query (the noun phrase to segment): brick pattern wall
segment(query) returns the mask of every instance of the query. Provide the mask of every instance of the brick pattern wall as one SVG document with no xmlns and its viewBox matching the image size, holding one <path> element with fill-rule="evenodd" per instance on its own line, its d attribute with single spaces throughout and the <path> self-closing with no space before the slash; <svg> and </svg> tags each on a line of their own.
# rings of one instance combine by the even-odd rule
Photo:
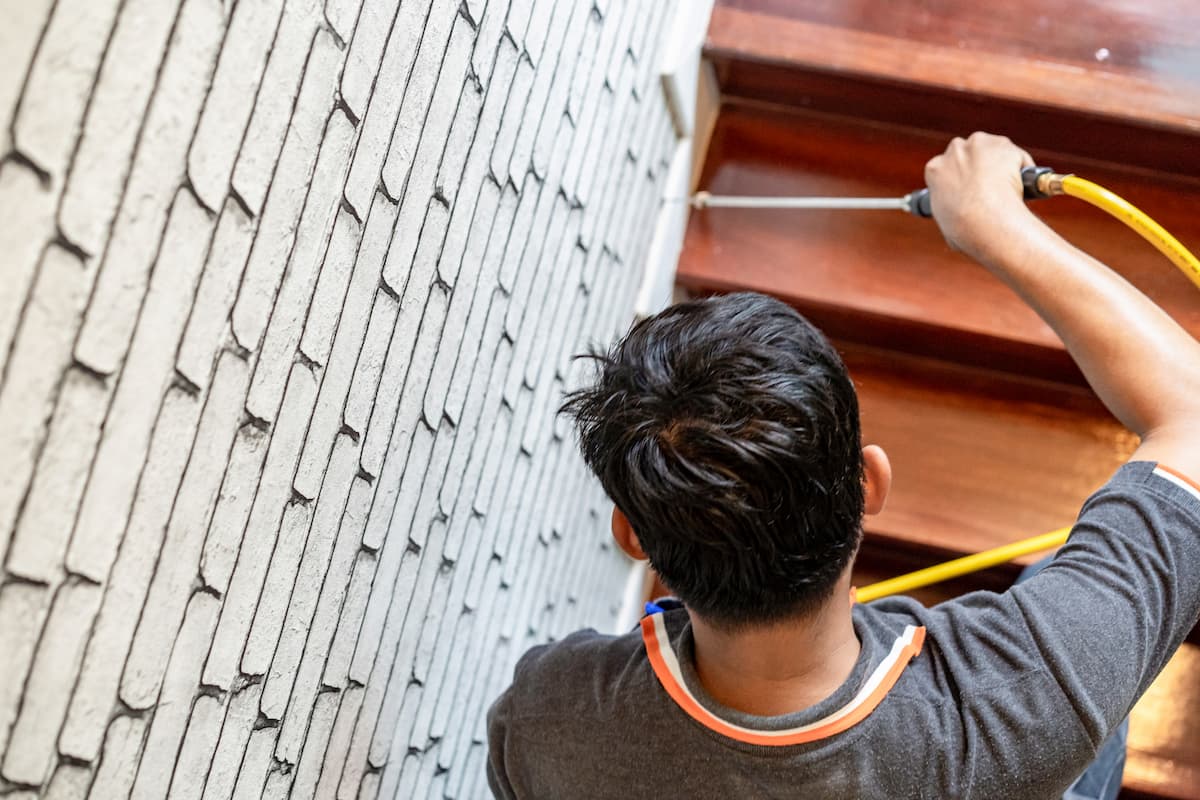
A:
<svg viewBox="0 0 1200 800">
<path fill-rule="evenodd" d="M 0 796 L 15 798 L 483 797 L 483 713 L 525 648 L 587 624 L 611 628 L 627 565 L 608 545 L 606 502 L 554 408 L 583 368 L 570 355 L 627 327 L 676 135 L 655 74 L 656 53 L 676 11 L 672 2 L 592 0 L 33 0 L 10 4 L 0 31 L 0 252 L 4 261 L 0 327 Z"/>
</svg>

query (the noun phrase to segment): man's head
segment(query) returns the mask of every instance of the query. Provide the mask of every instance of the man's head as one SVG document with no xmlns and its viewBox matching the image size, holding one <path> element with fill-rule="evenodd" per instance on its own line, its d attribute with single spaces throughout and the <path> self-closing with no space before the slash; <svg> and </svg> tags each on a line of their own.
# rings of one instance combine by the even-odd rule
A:
<svg viewBox="0 0 1200 800">
<path fill-rule="evenodd" d="M 876 485 L 864 499 L 864 462 L 856 394 L 840 357 L 823 335 L 790 307 L 763 295 L 740 293 L 679 304 L 635 325 L 608 353 L 592 353 L 600 368 L 595 384 L 570 394 L 562 409 L 577 421 L 583 455 L 618 508 L 615 520 L 626 517 L 639 547 L 669 587 L 696 613 L 717 624 L 729 627 L 768 623 L 816 609 L 826 601 L 857 550 L 864 511 L 877 512 L 888 487 Z M 873 473 L 884 458 L 880 451 L 866 453 Z"/>
</svg>

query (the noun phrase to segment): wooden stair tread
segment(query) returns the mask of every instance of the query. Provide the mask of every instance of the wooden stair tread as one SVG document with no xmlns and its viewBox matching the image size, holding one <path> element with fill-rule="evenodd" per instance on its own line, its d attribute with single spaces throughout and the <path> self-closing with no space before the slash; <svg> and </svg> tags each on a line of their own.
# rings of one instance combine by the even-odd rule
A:
<svg viewBox="0 0 1200 800">
<path fill-rule="evenodd" d="M 947 556 L 977 552 L 1071 524 L 1087 496 L 1101 486 L 1135 449 L 1137 440 L 1086 394 L 1010 376 L 963 368 L 842 343 L 840 348 L 859 393 L 864 442 L 883 446 L 893 465 L 893 488 L 883 513 L 864 522 L 868 537 L 898 549 L 931 551 Z"/>
<path fill-rule="evenodd" d="M 1200 674 L 1200 647 L 1186 643 L 1174 656 L 1132 711 L 1123 786 L 1141 796 L 1191 800 L 1200 796 L 1200 684 L 1195 677 Z"/>
<path fill-rule="evenodd" d="M 1080 382 L 1080 376 L 1055 334 L 1013 293 L 975 263 L 947 248 L 934 223 L 896 211 L 795 211 L 715 208 L 692 212 L 678 268 L 677 283 L 692 290 L 756 290 L 770 293 L 792 304 L 834 336 L 1043 377 Z M 924 163 L 946 146 L 943 135 L 877 126 L 842 118 L 728 102 L 722 109 L 710 144 L 701 186 L 715 194 L 873 196 L 900 196 L 920 186 Z M 1125 275 L 1194 332 L 1200 333 L 1200 293 L 1160 254 L 1122 224 L 1084 202 L 1064 197 L 1034 203 L 1034 209 L 1061 233 Z M 1062 155 L 1033 153 L 1037 159 L 1062 171 L 1076 171 L 1132 200 L 1188 245 L 1200 247 L 1200 188 L 1151 183 L 1143 177 L 1096 164 L 1080 164 Z"/>
<path fill-rule="evenodd" d="M 934 14 L 927 0 L 859 0 L 851 4 L 841 0 L 718 0 L 716 7 L 722 15 L 730 9 L 834 27 L 847 31 L 877 34 L 904 41 L 911 46 L 940 46 L 1069 64 L 1096 74 L 1135 75 L 1171 80 L 1200 87 L 1200 51 L 1189 25 L 1200 24 L 1200 8 L 1183 6 L 1175 0 L 1145 0 L 1136 4 L 1104 0 L 1011 0 L 1003 6 L 963 2 L 940 2 Z M 771 45 L 757 40 L 737 43 L 740 47 L 754 49 Z M 730 38 L 727 31 L 714 26 L 710 38 Z M 1051 35 L 1046 35 L 1050 23 L 1068 19 L 1071 25 L 1055 25 Z M 1103 43 L 1109 57 L 1097 60 L 1096 51 Z"/>
<path fill-rule="evenodd" d="M 764 99 L 946 130 L 960 130 L 965 120 L 1036 145 L 1111 158 L 1119 151 L 1134 162 L 1161 169 L 1194 171 L 1200 159 L 1193 146 L 1200 133 L 1200 50 L 1191 34 L 1200 23 L 1200 9 L 1162 0 L 1133 4 L 1101 0 L 1044 0 L 1003 4 L 939 3 L 935 14 L 920 0 L 864 0 L 850 4 L 829 0 L 719 0 L 713 13 L 706 48 L 727 94 Z M 1067 18 L 1072 24 L 1047 24 Z"/>
</svg>

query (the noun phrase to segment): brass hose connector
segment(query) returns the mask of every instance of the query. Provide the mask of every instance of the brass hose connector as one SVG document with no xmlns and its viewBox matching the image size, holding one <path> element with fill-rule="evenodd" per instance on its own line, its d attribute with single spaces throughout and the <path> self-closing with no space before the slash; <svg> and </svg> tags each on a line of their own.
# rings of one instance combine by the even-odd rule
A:
<svg viewBox="0 0 1200 800">
<path fill-rule="evenodd" d="M 1046 197 L 1051 197 L 1065 194 L 1063 183 L 1064 178 L 1069 176 L 1052 172 L 1046 172 L 1037 176 L 1036 183 L 1037 190 L 1040 195 Z"/>
</svg>

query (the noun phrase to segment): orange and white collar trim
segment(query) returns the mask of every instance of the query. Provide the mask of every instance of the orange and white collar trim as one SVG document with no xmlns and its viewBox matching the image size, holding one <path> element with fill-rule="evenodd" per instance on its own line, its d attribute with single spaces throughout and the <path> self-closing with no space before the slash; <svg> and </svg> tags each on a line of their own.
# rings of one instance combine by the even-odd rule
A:
<svg viewBox="0 0 1200 800">
<path fill-rule="evenodd" d="M 692 718 L 709 729 L 743 743 L 767 746 L 782 746 L 808 743 L 843 732 L 864 719 L 875 709 L 895 684 L 908 663 L 921 652 L 926 628 L 911 625 L 897 638 L 888 654 L 869 677 L 862 688 L 848 704 L 815 722 L 785 730 L 757 730 L 747 728 L 725 721 L 699 703 L 686 685 L 676 654 L 671 647 L 662 613 L 654 613 L 642 619 L 641 628 L 649 660 L 658 679 L 670 697 Z"/>
</svg>

